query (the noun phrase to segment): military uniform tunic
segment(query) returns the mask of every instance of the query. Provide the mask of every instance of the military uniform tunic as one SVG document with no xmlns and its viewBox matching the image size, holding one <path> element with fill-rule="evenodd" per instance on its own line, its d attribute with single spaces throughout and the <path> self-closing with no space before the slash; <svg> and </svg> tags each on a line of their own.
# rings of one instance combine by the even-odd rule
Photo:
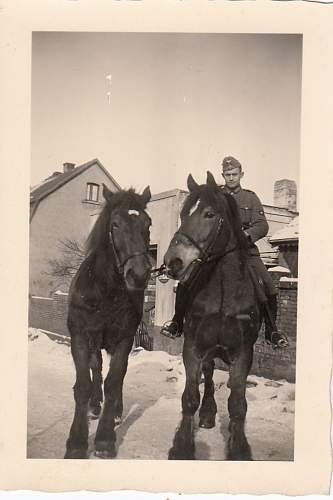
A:
<svg viewBox="0 0 333 500">
<path fill-rule="evenodd" d="M 259 279 L 263 282 L 265 291 L 267 295 L 275 295 L 277 291 L 269 273 L 261 260 L 258 248 L 255 244 L 255 242 L 266 236 L 269 228 L 262 204 L 257 195 L 252 191 L 239 187 L 234 190 L 229 189 L 227 186 L 221 186 L 221 189 L 233 196 L 238 206 L 243 229 L 249 237 L 251 242 L 249 253 L 250 256 L 249 263 L 254 269 Z"/>
</svg>

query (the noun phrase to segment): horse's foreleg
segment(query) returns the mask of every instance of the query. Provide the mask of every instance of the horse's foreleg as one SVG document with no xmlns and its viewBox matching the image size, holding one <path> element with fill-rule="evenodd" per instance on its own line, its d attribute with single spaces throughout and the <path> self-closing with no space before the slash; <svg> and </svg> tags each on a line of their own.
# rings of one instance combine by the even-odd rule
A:
<svg viewBox="0 0 333 500">
<path fill-rule="evenodd" d="M 103 382 L 102 371 L 102 354 L 100 350 L 93 353 L 91 359 L 92 381 L 93 384 L 92 389 L 92 393 L 89 405 L 89 416 L 92 418 L 96 418 L 100 415 L 101 409 L 101 405 L 103 401 L 103 393 L 102 386 Z"/>
<path fill-rule="evenodd" d="M 89 362 L 90 355 L 89 351 L 88 342 L 86 338 L 77 335 L 72 337 L 71 345 L 71 349 L 76 371 L 76 381 L 74 387 L 75 411 L 73 422 L 70 431 L 69 437 L 66 444 L 66 450 L 65 459 L 86 458 L 86 454 L 88 446 L 88 421 L 87 417 L 88 405 L 92 389 L 92 383 L 90 375 Z"/>
<path fill-rule="evenodd" d="M 115 444 L 116 436 L 114 428 L 116 419 L 121 416 L 123 408 L 122 395 L 123 381 L 127 370 L 128 358 L 133 342 L 133 338 L 126 338 L 119 343 L 114 354 L 112 355 L 110 363 L 109 371 L 104 383 L 104 392 L 105 400 L 102 414 L 98 426 L 95 439 L 95 443 L 96 455 L 102 458 L 113 458 L 116 454 Z"/>
<path fill-rule="evenodd" d="M 228 401 L 228 407 L 230 420 L 229 427 L 230 435 L 228 443 L 228 460 L 252 460 L 251 450 L 245 435 L 244 428 L 247 409 L 247 404 L 245 395 L 246 387 L 246 380 L 252 364 L 253 354 L 253 347 L 248 347 L 247 349 L 237 354 L 235 358 L 231 360 L 229 372 L 229 381 L 228 385 L 231 391 Z"/>
<path fill-rule="evenodd" d="M 200 403 L 199 380 L 201 372 L 201 359 L 195 354 L 194 344 L 189 342 L 185 338 L 183 353 L 183 357 L 186 374 L 186 382 L 185 389 L 182 396 L 182 419 L 179 427 L 175 435 L 172 448 L 170 449 L 168 458 L 175 460 L 191 460 L 195 459 L 194 428 L 194 415 L 198 408 Z"/>
<path fill-rule="evenodd" d="M 202 371 L 204 375 L 204 395 L 202 401 L 201 407 L 199 413 L 200 420 L 199 421 L 199 426 L 203 428 L 213 428 L 215 425 L 215 417 L 217 412 L 217 408 L 216 403 L 214 397 L 214 387 L 213 376 L 215 364 L 213 360 L 202 363 Z"/>
</svg>

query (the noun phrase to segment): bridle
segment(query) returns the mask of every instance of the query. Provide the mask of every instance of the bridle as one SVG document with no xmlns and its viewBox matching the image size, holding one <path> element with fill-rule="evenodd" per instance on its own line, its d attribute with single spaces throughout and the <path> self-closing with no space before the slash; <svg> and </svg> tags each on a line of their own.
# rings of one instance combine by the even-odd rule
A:
<svg viewBox="0 0 333 500">
<path fill-rule="evenodd" d="M 117 252 L 117 250 L 114 242 L 114 238 L 113 234 L 112 229 L 110 229 L 109 234 L 109 240 L 111 244 L 115 258 L 116 262 L 117 269 L 119 273 L 119 274 L 123 275 L 124 271 L 124 267 L 128 261 L 136 257 L 141 256 L 145 256 L 150 265 L 149 255 L 149 251 L 148 246 L 145 251 L 141 252 L 135 252 L 131 255 L 127 256 L 121 261 Z"/>
<path fill-rule="evenodd" d="M 211 261 L 213 256 L 211 252 L 219 236 L 222 229 L 223 222 L 223 218 L 219 217 L 217 221 L 217 227 L 215 232 L 213 227 L 207 240 L 205 247 L 203 248 L 189 235 L 182 230 L 178 230 L 175 235 L 177 239 L 177 234 L 180 235 L 199 251 L 199 256 L 194 262 L 202 263 Z"/>
<path fill-rule="evenodd" d="M 199 257 L 190 264 L 203 264 L 211 262 L 214 260 L 217 260 L 223 257 L 229 253 L 236 250 L 236 246 L 233 247 L 227 250 L 223 249 L 216 252 L 214 252 L 214 247 L 219 237 L 222 230 L 224 220 L 222 216 L 219 216 L 217 222 L 210 232 L 208 239 L 207 239 L 205 247 L 203 248 L 190 236 L 182 230 L 178 230 L 175 235 L 177 238 L 177 234 L 181 235 L 184 238 L 193 246 L 199 251 Z M 217 229 L 214 232 L 214 227 Z"/>
</svg>

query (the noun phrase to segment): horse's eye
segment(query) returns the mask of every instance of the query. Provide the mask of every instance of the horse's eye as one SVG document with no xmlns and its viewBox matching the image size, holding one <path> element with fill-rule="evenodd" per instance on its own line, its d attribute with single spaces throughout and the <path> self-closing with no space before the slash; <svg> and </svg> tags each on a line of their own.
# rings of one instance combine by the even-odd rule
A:
<svg viewBox="0 0 333 500">
<path fill-rule="evenodd" d="M 120 227 L 118 223 L 117 222 L 113 222 L 112 225 L 112 229 L 119 229 Z"/>
<path fill-rule="evenodd" d="M 214 212 L 210 211 L 205 213 L 205 218 L 214 218 L 216 214 Z"/>
</svg>

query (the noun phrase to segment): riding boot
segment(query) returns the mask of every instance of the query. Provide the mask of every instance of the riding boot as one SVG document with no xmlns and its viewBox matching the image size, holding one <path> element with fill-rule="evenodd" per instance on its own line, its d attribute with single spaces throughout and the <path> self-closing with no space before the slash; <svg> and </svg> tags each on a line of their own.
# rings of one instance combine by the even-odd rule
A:
<svg viewBox="0 0 333 500">
<path fill-rule="evenodd" d="M 186 305 L 186 295 L 184 287 L 179 283 L 177 287 L 176 295 L 175 308 L 175 313 L 171 321 L 167 321 L 163 326 L 160 333 L 172 339 L 174 339 L 181 336 L 183 332 L 183 327 Z"/>
<path fill-rule="evenodd" d="M 287 347 L 289 343 L 287 337 L 283 334 L 279 332 L 276 323 L 278 306 L 277 301 L 277 294 L 269 296 L 267 301 L 264 305 L 265 336 L 265 339 L 268 344 L 271 344 L 274 349 Z"/>
</svg>

